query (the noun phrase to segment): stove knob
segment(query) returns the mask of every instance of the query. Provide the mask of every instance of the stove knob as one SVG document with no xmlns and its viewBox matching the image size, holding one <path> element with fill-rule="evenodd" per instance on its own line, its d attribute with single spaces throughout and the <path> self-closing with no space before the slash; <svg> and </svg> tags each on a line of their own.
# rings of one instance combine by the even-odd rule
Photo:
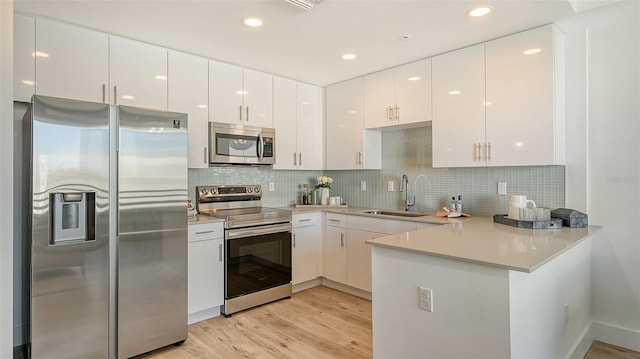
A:
<svg viewBox="0 0 640 359">
<path fill-rule="evenodd" d="M 251 187 L 247 187 L 247 191 L 248 193 L 252 193 L 253 189 Z"/>
<path fill-rule="evenodd" d="M 257 194 L 258 193 L 260 192 L 260 188 L 259 187 L 255 187 L 254 190 Z"/>
<path fill-rule="evenodd" d="M 208 190 L 205 188 L 200 191 L 201 195 L 203 195 L 203 196 L 207 194 Z"/>
<path fill-rule="evenodd" d="M 218 190 L 217 192 L 217 188 L 213 188 L 210 190 L 210 194 L 213 195 L 217 194 Z"/>
</svg>

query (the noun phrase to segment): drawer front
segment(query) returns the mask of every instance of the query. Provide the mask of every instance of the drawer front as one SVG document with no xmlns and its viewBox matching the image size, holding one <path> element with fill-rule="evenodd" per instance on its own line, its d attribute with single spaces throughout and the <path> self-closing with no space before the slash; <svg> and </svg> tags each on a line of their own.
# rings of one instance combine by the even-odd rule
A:
<svg viewBox="0 0 640 359">
<path fill-rule="evenodd" d="M 209 222 L 211 223 L 206 223 L 190 224 L 188 227 L 188 242 L 194 242 L 204 240 L 208 240 L 216 238 L 224 238 L 224 226 L 222 222 Z"/>
<path fill-rule="evenodd" d="M 314 226 L 320 224 L 321 212 L 316 212 L 312 213 L 308 213 L 292 214 L 292 228 L 299 228 L 303 227 Z"/>
<path fill-rule="evenodd" d="M 360 216 L 347 216 L 347 224 L 348 228 L 371 232 L 374 232 L 388 234 L 396 234 L 409 231 L 416 231 L 416 222 L 382 219 Z"/>
<path fill-rule="evenodd" d="M 326 225 L 334 227 L 346 227 L 347 220 L 347 216 L 343 214 L 330 213 L 326 213 L 325 222 Z"/>
</svg>

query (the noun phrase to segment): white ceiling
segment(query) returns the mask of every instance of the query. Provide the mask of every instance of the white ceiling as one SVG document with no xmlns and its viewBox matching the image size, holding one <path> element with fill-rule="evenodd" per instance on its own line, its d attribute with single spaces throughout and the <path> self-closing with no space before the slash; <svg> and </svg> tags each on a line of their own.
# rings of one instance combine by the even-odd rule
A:
<svg viewBox="0 0 640 359">
<path fill-rule="evenodd" d="M 347 79 L 552 22 L 576 14 L 568 0 L 491 0 L 483 1 L 451 0 L 377 1 L 355 0 L 325 0 L 310 11 L 306 11 L 282 0 L 199 0 L 146 0 L 138 1 L 116 0 L 14 0 L 15 12 L 41 15 L 98 30 L 256 69 L 322 86 Z M 466 11 L 479 4 L 489 4 L 494 7 L 493 14 L 481 19 L 472 19 L 465 16 Z M 257 16 L 265 20 L 265 25 L 259 30 L 246 28 L 240 21 L 247 16 Z M 358 55 L 357 59 L 347 62 L 341 59 L 341 53 L 352 52 Z M 400 40 L 401 35 L 410 35 L 410 40 Z"/>
</svg>

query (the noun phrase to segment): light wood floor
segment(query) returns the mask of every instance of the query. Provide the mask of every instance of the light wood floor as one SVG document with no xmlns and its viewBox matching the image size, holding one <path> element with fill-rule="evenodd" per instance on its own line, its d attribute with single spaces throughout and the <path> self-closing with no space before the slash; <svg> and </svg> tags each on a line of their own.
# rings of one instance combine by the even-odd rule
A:
<svg viewBox="0 0 640 359">
<path fill-rule="evenodd" d="M 290 300 L 283 300 L 235 314 L 230 318 L 218 317 L 190 325 L 188 339 L 182 346 L 165 348 L 143 355 L 137 358 L 161 359 L 222 358 L 230 359 L 239 358 L 372 358 L 372 341 L 371 302 L 354 296 L 321 286 L 294 294 Z M 640 353 L 596 341 L 595 340 L 584 359 L 640 359 Z"/>
<path fill-rule="evenodd" d="M 296 293 L 290 298 L 234 314 L 231 318 L 218 317 L 190 325 L 187 341 L 181 346 L 161 349 L 139 357 L 141 358 L 167 359 L 172 358 L 300 358 L 372 358 L 372 341 L 371 302 L 360 298 L 321 286 Z"/>
</svg>

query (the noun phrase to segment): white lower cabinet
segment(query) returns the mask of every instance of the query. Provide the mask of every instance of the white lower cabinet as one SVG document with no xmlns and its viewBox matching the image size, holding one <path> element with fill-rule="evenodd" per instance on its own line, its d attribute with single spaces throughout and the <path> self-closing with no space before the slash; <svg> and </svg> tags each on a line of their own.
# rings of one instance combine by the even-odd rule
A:
<svg viewBox="0 0 640 359">
<path fill-rule="evenodd" d="M 328 279 L 342 284 L 346 284 L 346 279 L 347 265 L 346 261 L 347 257 L 346 244 L 346 215 L 330 213 L 326 213 L 325 222 L 325 234 L 323 240 L 323 276 Z"/>
<path fill-rule="evenodd" d="M 371 261 L 371 246 L 365 243 L 367 240 L 387 235 L 388 234 L 358 230 L 349 228 L 347 231 L 347 263 L 346 284 L 353 287 L 369 292 L 372 290 Z"/>
<path fill-rule="evenodd" d="M 189 323 L 206 319 L 219 314 L 219 311 L 203 314 L 202 311 L 214 310 L 223 304 L 224 296 L 224 258 L 223 235 L 223 222 L 190 223 L 188 230 L 188 305 Z"/>
<path fill-rule="evenodd" d="M 292 284 L 297 284 L 318 278 L 321 274 L 322 239 L 321 222 L 321 212 L 314 213 L 294 214 L 292 218 L 293 235 L 292 242 Z"/>
</svg>

